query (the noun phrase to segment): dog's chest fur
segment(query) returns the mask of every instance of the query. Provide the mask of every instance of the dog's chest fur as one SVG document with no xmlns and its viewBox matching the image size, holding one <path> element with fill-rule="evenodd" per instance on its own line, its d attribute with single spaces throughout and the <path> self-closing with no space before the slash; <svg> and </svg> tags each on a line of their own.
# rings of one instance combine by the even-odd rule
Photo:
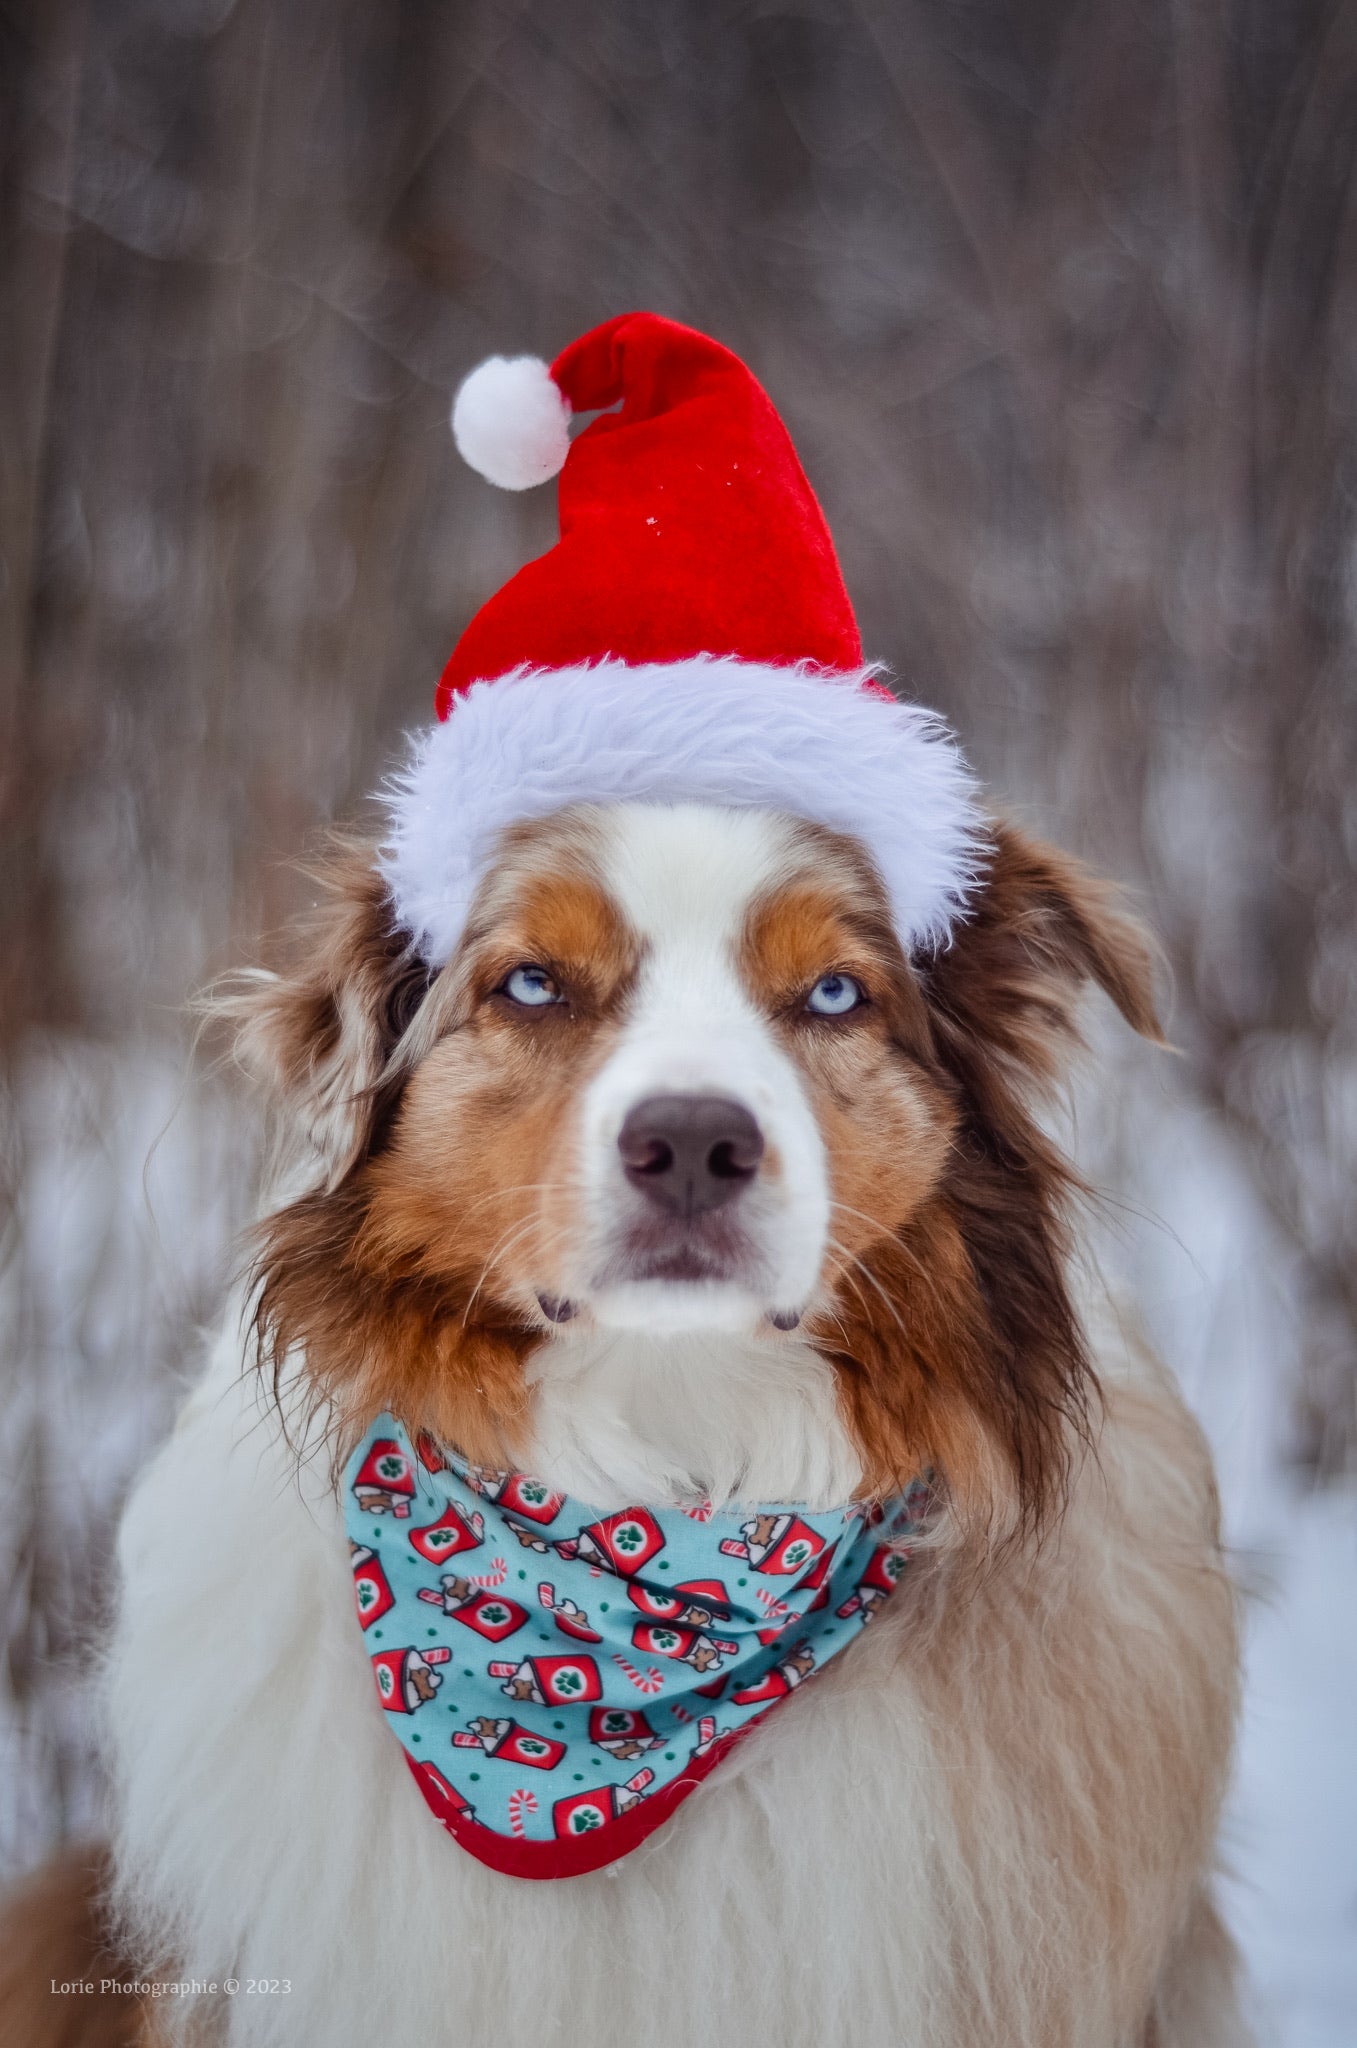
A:
<svg viewBox="0 0 1357 2048">
<path fill-rule="evenodd" d="M 539 2040 L 613 2048 L 693 2048 L 719 2037 L 930 2048 L 967 2042 L 1119 2044 L 1194 1885 L 1180 1820 L 1183 1802 L 1200 1805 L 1205 1831 L 1214 1792 L 1197 1765 L 1230 1701 L 1208 1674 L 1228 1669 L 1229 1593 L 1207 1572 L 1200 1445 L 1163 1384 L 1115 1385 L 1098 1480 L 1079 1487 L 1059 1545 L 1020 1575 L 955 1586 L 929 1565 L 832 1669 L 785 1703 L 648 1844 L 608 1872 L 539 1884 L 497 1876 L 454 1846 L 428 1815 L 375 1701 L 356 1625 L 340 1516 L 317 1461 L 299 1476 L 228 1335 L 205 1382 L 131 1501 L 121 1547 L 126 1591 L 109 1674 L 124 1886 L 148 1964 L 158 1952 L 181 1974 L 291 1980 L 292 1992 L 205 2006 L 206 2039 L 245 2044 Z M 1126 1873 L 1135 1872 L 1139 1904 L 1126 1906 Z M 1101 1867 L 1113 1839 L 1120 1868 Z"/>
</svg>

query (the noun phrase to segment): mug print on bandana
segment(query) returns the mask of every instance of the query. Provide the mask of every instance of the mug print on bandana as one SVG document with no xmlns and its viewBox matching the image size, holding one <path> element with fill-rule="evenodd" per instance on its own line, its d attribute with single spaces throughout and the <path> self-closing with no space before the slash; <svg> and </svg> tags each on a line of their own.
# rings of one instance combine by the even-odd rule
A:
<svg viewBox="0 0 1357 2048">
<path fill-rule="evenodd" d="M 887 1505 L 813 1512 L 786 1505 L 732 1511 L 640 1506 L 603 1514 L 528 1477 L 470 1465 L 423 1434 L 413 1440 L 390 1414 L 379 1417 L 347 1464 L 344 1500 L 357 1616 L 378 1696 L 429 1808 L 463 1847 L 497 1870 L 529 1878 L 580 1875 L 625 1855 L 668 1817 L 743 1732 L 848 1644 L 895 1587 L 929 1503 L 924 1480 Z"/>
</svg>

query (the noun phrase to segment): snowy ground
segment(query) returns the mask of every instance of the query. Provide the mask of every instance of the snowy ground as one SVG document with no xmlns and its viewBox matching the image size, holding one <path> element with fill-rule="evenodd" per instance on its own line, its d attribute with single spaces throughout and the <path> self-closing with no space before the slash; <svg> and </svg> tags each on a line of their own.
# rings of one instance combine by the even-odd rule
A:
<svg viewBox="0 0 1357 2048">
<path fill-rule="evenodd" d="M 1131 1290 L 1161 1354 L 1172 1363 L 1215 1448 L 1227 1540 L 1247 1605 L 1245 1696 L 1236 1777 L 1223 1832 L 1223 1905 L 1251 1969 L 1262 2048 L 1357 2048 L 1357 1492 L 1308 1493 L 1288 1469 L 1286 1393 L 1298 1328 L 1289 1256 L 1219 1126 L 1186 1095 L 1180 1064 L 1132 1053 L 1123 1088 L 1087 1090 L 1079 1107 L 1077 1148 L 1096 1184 L 1121 1191 L 1100 1257 Z"/>
<path fill-rule="evenodd" d="M 1260 2037 L 1279 2048 L 1352 2048 L 1357 2041 L 1357 1585 L 1357 1501 L 1350 1495 L 1288 1500 L 1280 1489 L 1275 1503 L 1282 1525 L 1268 1558 L 1269 1589 L 1252 1604 L 1244 1717 L 1236 1786 L 1226 1827 L 1225 1852 L 1234 1869 L 1225 1889 L 1227 1914 L 1249 1961 L 1265 2012 Z"/>
<path fill-rule="evenodd" d="M 1218 1460 L 1227 1533 L 1248 1604 L 1247 1684 L 1238 1773 L 1225 1828 L 1226 1910 L 1253 1971 L 1262 2048 L 1357 2048 L 1357 1495 L 1306 1495 L 1287 1473 L 1286 1391 L 1298 1330 L 1289 1259 L 1227 1138 L 1187 1094 L 1181 1064 L 1137 1052 L 1108 1034 L 1116 1080 L 1084 1091 L 1076 1120 L 1076 1150 L 1095 1184 L 1119 1191 L 1098 1249 L 1102 1264 L 1133 1296 L 1209 1432 Z M 24 1482 L 0 1498 L 0 1577 L 20 1618 L 29 1576 L 44 1571 L 71 1623 L 58 1652 L 78 1669 L 78 1646 L 97 1632 L 107 1584 L 88 1571 L 125 1483 L 165 1425 L 201 1319 L 211 1313 L 232 1232 L 244 1218 L 251 1137 L 227 1092 L 198 1082 L 183 1092 L 183 1054 L 170 1045 L 136 1054 L 78 1046 L 56 1050 L 30 1073 L 13 1135 L 21 1196 L 8 1258 L 0 1274 L 0 1322 L 13 1349 L 0 1408 L 0 1457 Z M 26 1701 L 0 1695 L 0 1869 L 34 1862 L 59 1829 L 89 1827 L 99 1803 L 81 1694 L 42 1677 L 52 1644 L 20 1639 L 32 1683 Z M 63 1493 L 56 1477 L 69 1469 L 81 1483 Z"/>
</svg>

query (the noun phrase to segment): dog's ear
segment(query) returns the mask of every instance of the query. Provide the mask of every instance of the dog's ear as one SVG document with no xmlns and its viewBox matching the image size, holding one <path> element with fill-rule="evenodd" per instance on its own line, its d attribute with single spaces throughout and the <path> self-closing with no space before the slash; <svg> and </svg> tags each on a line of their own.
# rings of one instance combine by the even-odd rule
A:
<svg viewBox="0 0 1357 2048">
<path fill-rule="evenodd" d="M 1055 1080 L 1071 1047 L 1078 1042 L 1078 1001 L 1087 983 L 1101 987 L 1134 1030 L 1158 1044 L 1164 1044 L 1155 1001 L 1155 954 L 1145 929 L 1126 912 L 1115 889 L 1091 875 L 1079 862 L 1001 822 L 991 826 L 990 857 L 970 915 L 958 928 L 950 947 L 929 964 L 925 980 L 943 1038 L 970 1040 L 1038 1084 Z"/>
<path fill-rule="evenodd" d="M 390 898 L 370 843 L 336 840 L 307 872 L 320 888 L 320 902 L 289 934 L 289 964 L 277 971 L 256 970 L 212 992 L 203 1005 L 208 1017 L 234 1026 L 236 1056 L 249 1074 L 267 1089 L 288 1125 L 287 1136 L 307 1139 L 318 1156 L 324 1186 L 335 1187 L 368 1148 L 382 1108 L 392 1057 L 430 985 L 431 975 L 396 925 Z"/>
<path fill-rule="evenodd" d="M 460 1260 L 456 1244 L 436 1270 L 421 1270 L 418 1247 L 396 1246 L 373 1221 L 374 1192 L 408 1079 L 425 1045 L 420 1026 L 431 1024 L 425 1000 L 436 980 L 400 931 L 371 845 L 339 842 L 310 873 L 323 892 L 317 908 L 290 933 L 291 965 L 247 976 L 209 1006 L 236 1026 L 237 1057 L 271 1091 L 284 1121 L 279 1205 L 255 1227 L 251 1278 L 257 1358 L 298 1448 L 312 1443 L 311 1419 L 322 1412 L 334 1454 L 344 1453 L 375 1414 L 392 1408 L 415 1429 L 428 1426 L 485 1464 L 503 1466 L 526 1407 L 522 1361 L 540 1338 L 497 1300 L 474 1254 Z M 299 1137 L 313 1149 L 300 1176 L 292 1174 Z M 290 1361 L 305 1369 L 293 1382 Z"/>
</svg>

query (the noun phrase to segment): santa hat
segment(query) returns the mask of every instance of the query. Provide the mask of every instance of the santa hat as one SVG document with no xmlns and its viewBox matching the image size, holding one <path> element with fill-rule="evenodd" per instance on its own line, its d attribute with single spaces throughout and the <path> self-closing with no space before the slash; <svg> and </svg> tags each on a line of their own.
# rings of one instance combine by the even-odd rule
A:
<svg viewBox="0 0 1357 2048">
<path fill-rule="evenodd" d="M 907 946 L 939 945 L 964 907 L 976 864 L 978 819 L 972 781 L 952 741 L 931 713 L 893 699 L 867 665 L 825 519 L 774 406 L 743 362 L 712 339 L 653 314 L 635 313 L 606 322 L 569 346 L 550 367 L 535 358 L 491 358 L 465 380 L 453 406 L 453 436 L 468 463 L 501 488 L 526 489 L 559 474 L 560 540 L 484 604 L 460 639 L 438 687 L 438 724 L 417 739 L 411 763 L 395 785 L 383 865 L 400 921 L 431 965 L 442 964 L 458 945 L 475 888 L 504 828 L 579 803 L 695 801 L 785 812 L 855 836 L 874 857 Z M 573 440 L 570 418 L 598 414 Z"/>
</svg>

